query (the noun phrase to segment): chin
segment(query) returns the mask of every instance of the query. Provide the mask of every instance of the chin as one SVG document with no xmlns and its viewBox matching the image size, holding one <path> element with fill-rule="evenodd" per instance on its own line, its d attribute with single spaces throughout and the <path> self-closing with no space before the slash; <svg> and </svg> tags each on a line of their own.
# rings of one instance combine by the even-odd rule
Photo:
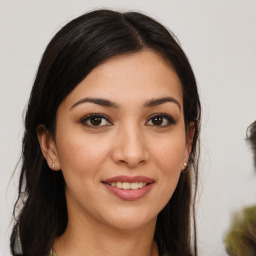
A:
<svg viewBox="0 0 256 256">
<path fill-rule="evenodd" d="M 149 225 L 155 225 L 157 217 L 156 214 L 150 214 L 149 212 L 145 211 L 134 211 L 130 210 L 132 209 L 128 209 L 124 211 L 115 211 L 115 214 L 106 218 L 107 217 L 105 214 L 105 221 L 108 222 L 108 225 L 111 226 L 116 229 L 121 230 L 132 231 L 144 228 Z"/>
</svg>

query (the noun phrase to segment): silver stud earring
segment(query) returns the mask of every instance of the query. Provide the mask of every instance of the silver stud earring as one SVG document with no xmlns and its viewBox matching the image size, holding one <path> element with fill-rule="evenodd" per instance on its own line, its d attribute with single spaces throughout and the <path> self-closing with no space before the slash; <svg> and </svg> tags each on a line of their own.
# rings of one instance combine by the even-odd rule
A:
<svg viewBox="0 0 256 256">
<path fill-rule="evenodd" d="M 183 164 L 185 168 L 187 167 L 187 163 L 186 162 L 184 163 Z"/>
<path fill-rule="evenodd" d="M 54 162 L 52 165 L 52 169 L 54 170 L 55 166 Z"/>
</svg>

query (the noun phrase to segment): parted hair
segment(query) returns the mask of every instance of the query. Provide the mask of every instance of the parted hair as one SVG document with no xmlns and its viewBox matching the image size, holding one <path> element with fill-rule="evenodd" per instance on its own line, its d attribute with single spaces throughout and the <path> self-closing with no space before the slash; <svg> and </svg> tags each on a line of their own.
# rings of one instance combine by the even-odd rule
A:
<svg viewBox="0 0 256 256">
<path fill-rule="evenodd" d="M 39 124 L 44 124 L 54 138 L 55 133 L 56 113 L 60 104 L 75 87 L 96 67 L 112 57 L 138 52 L 144 49 L 151 49 L 163 56 L 175 70 L 182 84 L 185 127 L 188 128 L 191 121 L 196 125 L 188 167 L 181 175 L 175 192 L 167 204 L 158 215 L 154 237 L 158 245 L 160 254 L 171 255 L 197 255 L 195 212 L 195 199 L 197 187 L 198 169 L 199 139 L 201 108 L 196 81 L 190 64 L 173 33 L 153 19 L 143 14 L 136 12 L 127 12 L 123 13 L 109 10 L 97 10 L 85 14 L 71 21 L 58 31 L 47 46 L 40 63 L 32 89 L 25 116 L 25 128 L 22 145 L 21 171 L 19 183 L 18 196 L 13 212 L 15 220 L 10 240 L 11 255 L 40 256 L 48 256 L 48 255 L 56 237 L 62 235 L 66 228 L 68 219 L 65 195 L 65 182 L 61 171 L 57 172 L 51 171 L 41 152 L 36 130 Z"/>
</svg>

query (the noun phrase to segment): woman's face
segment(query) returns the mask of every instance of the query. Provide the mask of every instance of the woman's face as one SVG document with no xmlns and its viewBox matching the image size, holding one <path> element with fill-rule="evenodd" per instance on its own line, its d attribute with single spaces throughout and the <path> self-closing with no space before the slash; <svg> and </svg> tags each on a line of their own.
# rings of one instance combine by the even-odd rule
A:
<svg viewBox="0 0 256 256">
<path fill-rule="evenodd" d="M 191 126 L 190 139 L 186 136 L 183 112 L 183 101 L 181 83 L 173 68 L 158 54 L 150 50 L 145 50 L 138 53 L 115 57 L 95 68 L 67 97 L 60 105 L 57 112 L 56 135 L 55 140 L 51 142 L 53 154 L 47 159 L 49 164 L 54 163 L 56 168 L 62 170 L 66 184 L 66 196 L 69 216 L 79 216 L 91 222 L 122 229 L 135 229 L 156 220 L 157 215 L 170 199 L 176 187 L 182 169 L 189 156 L 191 139 L 193 132 Z"/>
</svg>

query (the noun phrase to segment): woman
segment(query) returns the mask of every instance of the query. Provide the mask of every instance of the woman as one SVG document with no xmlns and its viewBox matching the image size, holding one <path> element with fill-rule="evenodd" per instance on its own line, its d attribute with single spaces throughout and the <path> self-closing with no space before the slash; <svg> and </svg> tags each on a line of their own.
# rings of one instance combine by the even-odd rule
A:
<svg viewBox="0 0 256 256">
<path fill-rule="evenodd" d="M 23 140 L 23 160 L 20 178 L 19 195 L 14 211 L 18 215 L 11 237 L 11 250 L 14 255 L 62 255 L 197 255 L 194 206 L 197 183 L 198 151 L 197 147 L 200 124 L 200 103 L 195 78 L 186 56 L 172 35 L 161 25 L 149 17 L 135 12 L 121 13 L 108 10 L 100 10 L 88 13 L 70 22 L 57 33 L 47 47 L 41 61 L 31 94 L 25 119 L 25 132 Z"/>
<path fill-rule="evenodd" d="M 231 256 L 252 256 L 256 255 L 256 205 L 254 205 L 243 209 L 242 213 L 238 213 L 234 215 L 232 225 L 224 240 L 226 247 L 227 253 Z M 251 146 L 253 154 L 254 161 L 254 165 L 256 168 L 256 121 L 250 125 L 248 129 L 248 134 L 247 139 Z"/>
</svg>

